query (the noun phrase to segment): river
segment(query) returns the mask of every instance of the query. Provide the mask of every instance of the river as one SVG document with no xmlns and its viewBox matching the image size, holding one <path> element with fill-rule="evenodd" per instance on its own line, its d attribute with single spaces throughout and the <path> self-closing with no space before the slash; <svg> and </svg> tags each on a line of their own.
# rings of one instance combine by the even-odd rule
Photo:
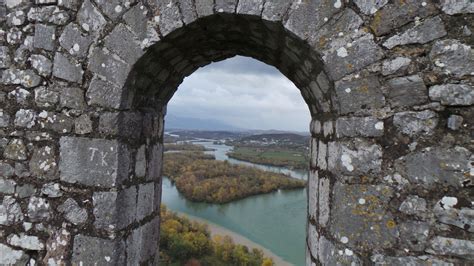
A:
<svg viewBox="0 0 474 266">
<path fill-rule="evenodd" d="M 268 249 L 276 255 L 294 265 L 305 265 L 305 233 L 307 202 L 306 189 L 288 191 L 282 190 L 276 192 L 254 196 L 224 204 L 213 204 L 192 202 L 184 198 L 171 183 L 169 179 L 163 177 L 162 196 L 162 202 L 171 210 L 188 214 L 206 220 L 235 232 Z M 304 171 L 297 171 L 279 167 L 259 165 L 230 158 L 225 154 L 233 147 L 220 144 L 215 144 L 211 142 L 204 141 L 195 143 L 214 150 L 206 153 L 214 154 L 217 160 L 227 160 L 231 163 L 249 165 L 265 170 L 280 173 L 285 173 L 297 178 L 306 179 L 308 174 Z"/>
</svg>

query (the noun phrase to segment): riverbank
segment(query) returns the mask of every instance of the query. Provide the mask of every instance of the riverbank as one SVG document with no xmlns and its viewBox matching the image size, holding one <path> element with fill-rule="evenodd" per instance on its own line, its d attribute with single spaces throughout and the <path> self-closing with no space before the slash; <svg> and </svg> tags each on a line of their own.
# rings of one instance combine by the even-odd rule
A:
<svg viewBox="0 0 474 266">
<path fill-rule="evenodd" d="M 234 243 L 244 245 L 250 248 L 250 249 L 255 248 L 262 250 L 265 256 L 273 259 L 275 266 L 290 266 L 292 265 L 276 255 L 272 252 L 264 247 L 258 244 L 239 234 L 229 230 L 223 227 L 204 219 L 180 212 L 177 212 L 179 215 L 184 216 L 190 220 L 198 222 L 207 224 L 210 232 L 211 236 L 218 235 L 225 236 L 225 235 L 229 236 L 233 239 Z"/>
</svg>

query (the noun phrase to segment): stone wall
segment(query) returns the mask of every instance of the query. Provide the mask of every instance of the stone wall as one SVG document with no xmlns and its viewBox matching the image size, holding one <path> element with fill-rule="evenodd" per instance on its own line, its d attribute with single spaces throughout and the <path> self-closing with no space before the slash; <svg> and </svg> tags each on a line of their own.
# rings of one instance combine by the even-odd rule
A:
<svg viewBox="0 0 474 266">
<path fill-rule="evenodd" d="M 474 259 L 474 159 L 473 152 L 474 90 L 474 3 L 470 0 L 319 0 L 297 1 L 240 0 L 0 0 L 0 255 L 0 264 L 55 263 L 132 265 L 158 263 L 159 213 L 161 186 L 163 127 L 166 105 L 183 79 L 202 66 L 237 55 L 250 56 L 276 67 L 298 87 L 312 115 L 311 170 L 308 194 L 307 265 L 363 264 L 396 265 L 469 265 Z"/>
</svg>

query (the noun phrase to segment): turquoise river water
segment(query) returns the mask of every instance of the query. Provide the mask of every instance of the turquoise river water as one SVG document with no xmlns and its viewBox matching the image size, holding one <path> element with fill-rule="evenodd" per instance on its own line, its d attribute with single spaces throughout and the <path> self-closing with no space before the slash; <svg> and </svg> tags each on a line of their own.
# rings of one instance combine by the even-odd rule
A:
<svg viewBox="0 0 474 266">
<path fill-rule="evenodd" d="M 247 238 L 263 246 L 286 261 L 298 266 L 305 264 L 305 233 L 307 202 L 307 194 L 306 189 L 287 191 L 282 190 L 272 193 L 254 196 L 225 204 L 213 204 L 192 202 L 185 199 L 168 179 L 164 177 L 162 189 L 162 201 L 169 209 L 201 218 L 226 228 Z M 285 173 L 297 178 L 307 179 L 307 172 L 290 170 L 285 168 L 259 165 L 228 158 L 226 154 L 233 147 L 204 141 L 196 143 L 215 150 L 207 152 L 215 155 L 217 160 L 227 160 L 232 163 L 250 165 L 269 171 Z"/>
</svg>

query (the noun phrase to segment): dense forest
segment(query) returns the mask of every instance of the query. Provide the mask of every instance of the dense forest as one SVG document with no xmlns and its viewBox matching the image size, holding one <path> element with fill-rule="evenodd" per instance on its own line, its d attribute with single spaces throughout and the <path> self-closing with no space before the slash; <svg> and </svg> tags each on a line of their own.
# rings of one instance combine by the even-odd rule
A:
<svg viewBox="0 0 474 266">
<path fill-rule="evenodd" d="M 306 187 L 306 181 L 293 178 L 286 175 L 264 171 L 253 167 L 238 165 L 233 165 L 225 161 L 215 161 L 212 155 L 207 155 L 202 152 L 170 152 L 164 154 L 164 175 L 168 177 L 176 186 L 179 192 L 183 194 L 187 199 L 195 201 L 214 203 L 224 203 L 254 195 L 271 192 L 280 189 L 294 189 Z"/>
<path fill-rule="evenodd" d="M 185 143 L 176 144 L 178 143 L 165 143 L 164 146 L 164 151 L 206 151 L 210 149 L 206 149 L 204 146 L 200 145 L 196 145 L 188 142 L 183 142 Z"/>
<path fill-rule="evenodd" d="M 286 147 L 262 146 L 253 145 L 255 146 L 235 146 L 233 151 L 227 153 L 228 157 L 240 160 L 254 163 L 259 164 L 277 166 L 282 167 L 286 167 L 292 169 L 308 169 L 309 164 L 309 160 L 307 152 L 305 149 L 292 148 Z"/>
<path fill-rule="evenodd" d="M 188 266 L 222 266 L 226 265 L 247 266 L 269 266 L 273 265 L 273 261 L 269 258 L 265 258 L 261 250 L 257 249 L 250 250 L 245 246 L 235 244 L 229 236 L 215 236 L 211 238 L 207 225 L 192 221 L 184 217 L 179 216 L 175 213 L 167 210 L 166 206 L 162 205 L 161 210 L 160 241 L 160 265 L 177 266 L 183 265 Z"/>
</svg>

